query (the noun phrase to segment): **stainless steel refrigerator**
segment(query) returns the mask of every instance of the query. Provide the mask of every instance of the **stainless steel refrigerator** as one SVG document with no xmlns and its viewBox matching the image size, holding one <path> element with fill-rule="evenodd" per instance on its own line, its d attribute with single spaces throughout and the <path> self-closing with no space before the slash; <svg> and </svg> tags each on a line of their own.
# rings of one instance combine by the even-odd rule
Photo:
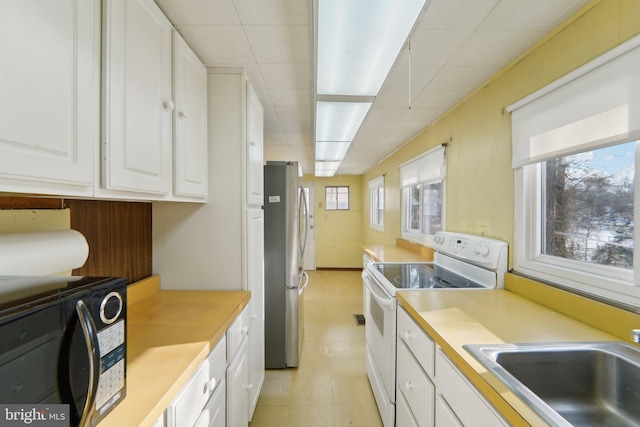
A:
<svg viewBox="0 0 640 427">
<path fill-rule="evenodd" d="M 298 175 L 298 162 L 267 162 L 264 168 L 264 214 L 265 326 L 265 367 L 270 369 L 277 368 L 298 367 L 302 345 L 303 329 L 303 294 L 309 279 L 303 268 L 303 256 L 306 243 L 307 229 L 307 207 L 305 193 Z"/>
</svg>

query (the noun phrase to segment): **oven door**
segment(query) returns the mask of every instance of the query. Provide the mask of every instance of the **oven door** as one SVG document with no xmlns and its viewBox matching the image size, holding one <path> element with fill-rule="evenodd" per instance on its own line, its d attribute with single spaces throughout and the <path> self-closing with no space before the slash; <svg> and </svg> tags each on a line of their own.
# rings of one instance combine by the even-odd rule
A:
<svg viewBox="0 0 640 427">
<path fill-rule="evenodd" d="M 396 323 L 396 310 L 397 304 L 396 299 L 388 294 L 377 281 L 365 270 L 362 275 L 364 286 L 364 307 L 366 343 L 377 372 L 380 376 L 379 380 L 383 385 L 390 403 L 395 403 Z"/>
</svg>

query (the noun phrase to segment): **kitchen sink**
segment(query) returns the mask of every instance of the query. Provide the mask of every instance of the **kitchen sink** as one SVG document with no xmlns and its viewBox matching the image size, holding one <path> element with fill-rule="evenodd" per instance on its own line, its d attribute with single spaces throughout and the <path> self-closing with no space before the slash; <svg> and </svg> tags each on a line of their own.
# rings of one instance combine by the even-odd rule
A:
<svg viewBox="0 0 640 427">
<path fill-rule="evenodd" d="M 557 343 L 470 345 L 464 346 L 480 363 L 506 384 L 508 388 L 530 405 L 534 411 L 553 426 L 640 426 L 640 349 L 623 342 L 613 341 L 590 343 Z"/>
</svg>

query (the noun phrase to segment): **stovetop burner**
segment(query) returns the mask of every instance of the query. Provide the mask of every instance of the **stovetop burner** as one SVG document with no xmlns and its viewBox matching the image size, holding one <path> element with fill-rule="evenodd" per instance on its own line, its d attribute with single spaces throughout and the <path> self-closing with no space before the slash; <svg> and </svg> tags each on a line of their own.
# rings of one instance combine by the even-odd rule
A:
<svg viewBox="0 0 640 427">
<path fill-rule="evenodd" d="M 374 268 L 384 275 L 388 280 L 390 284 L 399 289 L 457 288 L 483 288 L 483 286 L 467 279 L 442 267 L 432 263 L 381 263 L 379 264 L 374 264 Z"/>
</svg>

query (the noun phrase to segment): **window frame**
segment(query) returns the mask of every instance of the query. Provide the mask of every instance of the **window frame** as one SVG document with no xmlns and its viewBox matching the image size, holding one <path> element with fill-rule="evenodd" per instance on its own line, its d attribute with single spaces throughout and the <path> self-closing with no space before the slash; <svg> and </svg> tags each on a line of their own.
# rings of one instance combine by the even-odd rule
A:
<svg viewBox="0 0 640 427">
<path fill-rule="evenodd" d="M 543 200 L 542 175 L 542 167 L 541 162 L 519 168 L 515 172 L 515 225 L 514 254 L 515 258 L 514 265 L 515 271 L 537 279 L 559 285 L 581 293 L 586 293 L 608 299 L 638 306 L 640 302 L 640 288 L 637 283 L 638 259 L 638 247 L 634 244 L 634 268 L 630 270 L 561 258 L 542 253 L 542 231 L 544 219 L 542 213 Z M 640 216 L 639 206 L 638 176 L 636 172 L 634 179 L 634 218 Z M 640 142 L 636 146 L 636 166 L 638 163 Z M 638 227 L 634 227 L 635 241 L 638 235 Z"/>
<path fill-rule="evenodd" d="M 325 211 L 346 211 L 350 210 L 350 190 L 349 186 L 327 185 L 325 188 Z M 332 188 L 336 188 L 336 193 L 335 208 L 329 208 L 327 201 L 327 190 Z M 342 188 L 346 188 L 347 192 L 347 207 L 341 209 L 338 201 L 339 191 Z"/>
<path fill-rule="evenodd" d="M 640 86 L 637 82 L 637 69 L 640 65 L 640 36 L 636 36 L 510 106 L 505 109 L 512 114 L 512 145 L 514 177 L 514 267 L 516 272 L 580 294 L 638 307 L 640 303 L 640 244 L 640 228 L 635 218 L 640 218 L 640 178 L 637 172 L 640 166 Z M 571 260 L 544 254 L 542 249 L 543 207 L 543 161 L 633 141 L 636 141 L 634 163 L 634 229 L 633 268 L 629 269 Z"/>
<path fill-rule="evenodd" d="M 410 213 L 409 205 L 411 198 L 411 192 L 414 187 L 420 185 L 429 185 L 440 181 L 442 186 L 441 218 L 442 230 L 446 230 L 446 144 L 442 144 L 419 155 L 400 165 L 401 173 L 401 237 L 409 241 L 425 245 L 433 245 L 435 233 L 431 234 L 411 229 L 409 217 Z M 420 218 L 424 217 L 422 209 L 424 206 L 422 199 L 423 192 L 421 189 Z M 425 169 L 437 165 L 437 171 L 425 173 Z M 403 173 L 404 166 L 409 170 L 408 174 Z"/>
<path fill-rule="evenodd" d="M 384 231 L 384 215 L 385 179 L 384 175 L 382 175 L 368 182 L 369 196 L 369 222 L 370 228 L 380 231 Z M 381 189 L 382 191 L 382 216 L 379 215 L 380 201 L 379 194 Z"/>
</svg>

